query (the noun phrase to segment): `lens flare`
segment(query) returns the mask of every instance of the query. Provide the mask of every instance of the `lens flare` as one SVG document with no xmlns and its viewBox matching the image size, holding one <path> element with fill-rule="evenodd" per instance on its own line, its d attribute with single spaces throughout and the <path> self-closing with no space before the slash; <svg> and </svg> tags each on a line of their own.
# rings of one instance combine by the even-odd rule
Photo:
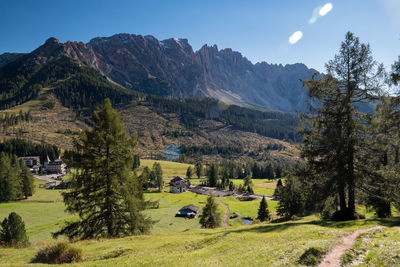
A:
<svg viewBox="0 0 400 267">
<path fill-rule="evenodd" d="M 331 3 L 329 3 L 325 4 L 319 11 L 319 15 L 321 16 L 325 16 L 326 15 L 332 10 L 333 6 Z"/>
<path fill-rule="evenodd" d="M 296 43 L 303 37 L 303 33 L 301 31 L 297 31 L 291 35 L 289 39 L 289 43 L 291 44 L 295 44 Z"/>
</svg>

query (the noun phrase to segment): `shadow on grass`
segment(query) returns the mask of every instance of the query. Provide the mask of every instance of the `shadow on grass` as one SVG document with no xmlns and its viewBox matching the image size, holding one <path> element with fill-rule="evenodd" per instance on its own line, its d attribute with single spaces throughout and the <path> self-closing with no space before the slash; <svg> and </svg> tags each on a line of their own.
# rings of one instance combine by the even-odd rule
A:
<svg viewBox="0 0 400 267">
<path fill-rule="evenodd" d="M 289 228 L 296 227 L 304 225 L 314 225 L 323 227 L 340 229 L 347 228 L 366 228 L 378 225 L 383 226 L 389 227 L 400 226 L 400 217 L 392 217 L 394 218 L 382 219 L 362 219 L 351 221 L 343 221 L 339 222 L 335 221 L 327 221 L 317 220 L 302 222 L 290 222 L 290 221 L 277 224 L 270 224 L 262 225 L 239 229 L 229 230 L 226 232 L 233 233 L 254 232 L 259 233 L 276 232 L 280 232 L 285 230 Z"/>
</svg>

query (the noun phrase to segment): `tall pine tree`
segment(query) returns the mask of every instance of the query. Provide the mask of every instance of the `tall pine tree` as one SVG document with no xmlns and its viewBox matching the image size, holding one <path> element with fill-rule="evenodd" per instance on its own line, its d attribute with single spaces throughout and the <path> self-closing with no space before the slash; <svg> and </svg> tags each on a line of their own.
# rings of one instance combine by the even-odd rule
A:
<svg viewBox="0 0 400 267">
<path fill-rule="evenodd" d="M 343 220 L 356 218 L 355 210 L 356 198 L 356 185 L 362 182 L 366 175 L 363 171 L 363 162 L 360 160 L 368 137 L 367 130 L 366 115 L 359 110 L 358 106 L 375 100 L 380 87 L 379 78 L 382 68 L 376 64 L 372 57 L 370 48 L 368 44 L 362 44 L 352 33 L 348 32 L 338 54 L 326 65 L 327 73 L 323 76 L 314 76 L 312 80 L 304 81 L 305 86 L 309 89 L 310 103 L 310 112 L 306 119 L 306 124 L 302 131 L 303 137 L 302 156 L 306 159 L 310 169 L 316 174 L 312 178 L 323 192 L 321 203 L 333 195 L 338 195 L 340 210 L 334 214 L 335 219 Z"/>
<path fill-rule="evenodd" d="M 76 213 L 79 217 L 78 221 L 70 222 L 53 236 L 66 235 L 71 239 L 84 239 L 106 237 L 117 237 L 148 232 L 153 222 L 141 212 L 148 207 L 149 203 L 144 200 L 141 183 L 132 170 L 134 150 L 136 143 L 128 134 L 117 111 L 112 108 L 110 99 L 106 99 L 101 109 L 97 109 L 92 116 L 94 126 L 92 130 L 87 130 L 81 135 L 80 140 L 75 143 L 75 154 L 71 165 L 80 170 L 73 175 L 73 188 L 69 191 L 63 193 L 66 210 L 71 213 Z"/>
</svg>

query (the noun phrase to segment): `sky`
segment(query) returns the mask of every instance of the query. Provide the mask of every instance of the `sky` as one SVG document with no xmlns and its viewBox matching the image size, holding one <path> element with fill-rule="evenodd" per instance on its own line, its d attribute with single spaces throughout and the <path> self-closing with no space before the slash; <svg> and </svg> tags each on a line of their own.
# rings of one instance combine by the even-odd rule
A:
<svg viewBox="0 0 400 267">
<path fill-rule="evenodd" d="M 0 54 L 7 52 L 30 52 L 42 44 L 50 37 L 55 37 L 61 41 L 80 41 L 87 42 L 96 37 L 110 36 L 117 33 L 128 33 L 154 36 L 160 40 L 175 37 L 188 39 L 195 51 L 205 44 L 217 45 L 219 49 L 228 48 L 238 51 L 253 63 L 264 61 L 275 64 L 302 63 L 320 71 L 325 71 L 324 64 L 337 53 L 347 31 L 352 31 L 363 42 L 370 43 L 375 59 L 389 68 L 400 54 L 400 0 L 336 0 L 330 1 L 312 0 L 147 0 L 67 0 L 0 0 Z"/>
</svg>

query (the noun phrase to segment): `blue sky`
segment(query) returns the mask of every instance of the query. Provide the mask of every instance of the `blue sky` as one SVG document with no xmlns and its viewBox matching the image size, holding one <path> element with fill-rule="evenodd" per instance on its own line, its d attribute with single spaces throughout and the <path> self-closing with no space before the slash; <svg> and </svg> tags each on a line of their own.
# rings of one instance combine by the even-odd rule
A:
<svg viewBox="0 0 400 267">
<path fill-rule="evenodd" d="M 375 58 L 389 67 L 400 54 L 400 0 L 339 0 L 335 1 L 307 0 L 161 0 L 145 0 L 141 1 L 129 0 L 95 0 L 57 0 L 0 0 L 0 54 L 6 52 L 30 52 L 52 35 L 64 42 L 68 40 L 88 42 L 92 38 L 100 36 L 108 36 L 118 33 L 150 34 L 161 40 L 172 37 L 187 38 L 196 51 L 204 44 L 217 44 L 219 48 L 231 48 L 240 52 L 254 63 L 262 61 L 281 64 L 301 62 L 318 70 L 324 70 L 324 64 L 338 51 L 340 43 L 348 30 L 354 32 L 363 41 L 371 44 Z M 329 2 L 334 6 L 328 14 L 320 18 L 313 24 L 308 24 L 314 9 Z M 295 44 L 289 44 L 288 39 L 296 31 L 302 31 L 304 37 Z"/>
</svg>

